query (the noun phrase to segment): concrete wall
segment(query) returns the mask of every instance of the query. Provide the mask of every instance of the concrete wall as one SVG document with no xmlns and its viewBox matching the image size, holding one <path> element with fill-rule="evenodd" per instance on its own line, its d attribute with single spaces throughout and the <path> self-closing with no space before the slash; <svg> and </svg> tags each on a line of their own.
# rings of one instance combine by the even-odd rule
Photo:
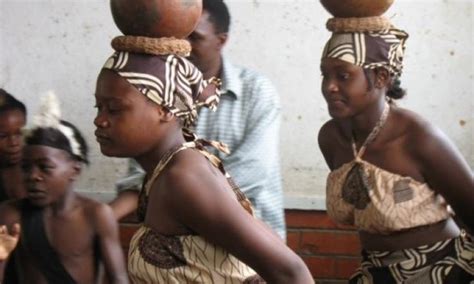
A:
<svg viewBox="0 0 474 284">
<path fill-rule="evenodd" d="M 94 101 L 93 96 L 96 76 L 101 66 L 112 51 L 108 42 L 120 32 L 114 27 L 107 0 L 60 1 L 48 0 L 0 0 L 0 85 L 26 102 L 31 114 L 37 110 L 38 97 L 51 88 L 60 96 L 65 118 L 77 124 L 87 137 L 92 150 L 92 165 L 84 174 L 77 189 L 113 195 L 113 182 L 121 176 L 125 169 L 123 160 L 103 157 L 98 150 L 93 134 Z M 283 102 L 283 123 L 281 133 L 281 148 L 287 208 L 322 208 L 325 181 L 328 170 L 319 151 L 316 140 L 318 129 L 329 117 L 320 89 L 319 57 L 324 44 L 330 35 L 324 26 L 329 16 L 317 0 L 232 0 L 227 0 L 233 17 L 230 40 L 225 53 L 237 63 L 255 68 L 270 77 L 278 88 Z M 474 167 L 474 119 L 473 6 L 472 0 L 397 0 L 386 14 L 399 27 L 410 33 L 402 82 L 409 94 L 400 104 L 415 110 L 440 127 L 458 146 L 470 165 Z"/>
</svg>

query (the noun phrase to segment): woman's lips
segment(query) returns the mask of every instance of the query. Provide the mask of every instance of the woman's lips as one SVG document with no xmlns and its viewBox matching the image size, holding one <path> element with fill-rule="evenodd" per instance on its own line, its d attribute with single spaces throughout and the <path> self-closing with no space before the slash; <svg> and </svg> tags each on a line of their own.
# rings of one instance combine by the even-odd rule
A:
<svg viewBox="0 0 474 284">
<path fill-rule="evenodd" d="M 110 143 L 111 139 L 106 135 L 97 131 L 95 132 L 96 140 L 97 142 L 101 144 L 108 143 Z"/>
</svg>

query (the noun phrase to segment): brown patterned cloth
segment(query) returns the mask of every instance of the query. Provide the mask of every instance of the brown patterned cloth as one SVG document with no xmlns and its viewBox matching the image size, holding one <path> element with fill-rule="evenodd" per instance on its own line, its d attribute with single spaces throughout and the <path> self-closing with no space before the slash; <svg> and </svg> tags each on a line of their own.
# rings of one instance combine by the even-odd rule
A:
<svg viewBox="0 0 474 284">
<path fill-rule="evenodd" d="M 128 271 L 132 283 L 266 283 L 251 268 L 222 248 L 193 233 L 182 235 L 164 235 L 143 224 L 131 239 L 128 257 Z M 253 215 L 253 211 L 250 202 L 230 178 L 219 159 L 205 150 L 203 140 L 198 140 L 191 142 L 187 142 L 171 150 L 164 155 L 147 181 L 141 191 L 138 212 L 142 222 L 146 214 L 149 193 L 153 183 L 173 157 L 178 153 L 187 149 L 196 150 L 203 155 L 217 168 L 225 175 L 233 191 L 242 207 Z"/>
<path fill-rule="evenodd" d="M 396 251 L 362 251 L 363 258 L 361 266 L 351 278 L 349 283 L 384 283 L 388 284 L 393 283 L 418 284 L 467 283 L 473 283 L 474 279 L 474 245 L 469 236 L 463 234 L 456 238 L 438 242 L 430 245 L 425 245 L 415 248 Z"/>
<path fill-rule="evenodd" d="M 327 42 L 323 51 L 322 58 L 336 58 L 361 67 L 369 69 L 380 67 L 386 68 L 393 76 L 397 77 L 401 75 L 403 67 L 403 60 L 406 41 L 408 37 L 407 33 L 392 26 L 388 29 L 379 31 L 369 32 L 333 33 L 331 38 Z"/>
<path fill-rule="evenodd" d="M 197 117 L 197 111 L 198 107 L 205 106 L 215 110 L 219 101 L 220 94 L 219 90 L 220 82 L 216 77 L 205 81 L 201 72 L 191 63 L 183 57 L 172 54 L 160 56 L 120 51 L 114 53 L 106 62 L 103 68 L 112 70 L 125 79 L 145 96 L 156 103 L 166 108 L 175 115 L 182 120 L 185 129 L 193 125 Z"/>
</svg>

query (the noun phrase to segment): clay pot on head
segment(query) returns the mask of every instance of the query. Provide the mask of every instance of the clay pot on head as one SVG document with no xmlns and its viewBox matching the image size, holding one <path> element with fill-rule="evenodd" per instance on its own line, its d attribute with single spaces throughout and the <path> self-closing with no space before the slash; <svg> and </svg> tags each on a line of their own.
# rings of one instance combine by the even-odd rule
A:
<svg viewBox="0 0 474 284">
<path fill-rule="evenodd" d="M 342 18 L 360 17 L 364 17 L 381 16 L 392 4 L 394 0 L 320 0 L 325 9 L 335 17 Z"/>
<path fill-rule="evenodd" d="M 111 9 L 113 18 L 120 31 L 125 35 L 156 37 L 167 37 L 186 38 L 194 29 L 202 12 L 202 0 L 111 0 Z"/>
</svg>

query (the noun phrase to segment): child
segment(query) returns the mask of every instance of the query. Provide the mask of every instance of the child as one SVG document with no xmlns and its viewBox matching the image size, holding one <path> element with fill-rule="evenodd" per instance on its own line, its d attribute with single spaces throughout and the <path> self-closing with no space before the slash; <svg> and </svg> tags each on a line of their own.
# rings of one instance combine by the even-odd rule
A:
<svg viewBox="0 0 474 284">
<path fill-rule="evenodd" d="M 28 198 L 4 203 L 0 208 L 0 225 L 6 225 L 9 229 L 16 224 L 21 224 L 21 235 L 17 246 L 12 255 L 15 259 L 14 275 L 7 274 L 5 282 L 9 283 L 9 277 L 16 276 L 19 283 L 98 283 L 99 262 L 103 262 L 109 280 L 113 283 L 128 283 L 123 257 L 118 238 L 118 227 L 111 210 L 107 205 L 81 196 L 74 192 L 73 187 L 81 172 L 82 165 L 87 162 L 87 145 L 77 128 L 68 122 L 60 120 L 59 108 L 54 96 L 50 95 L 45 102 L 42 112 L 35 121 L 35 126 L 26 134 L 23 167 Z"/>
<path fill-rule="evenodd" d="M 25 196 L 21 166 L 22 149 L 23 145 L 22 130 L 26 122 L 26 109 L 24 104 L 2 89 L 0 89 L 0 202 L 10 199 L 21 198 Z"/>
<path fill-rule="evenodd" d="M 282 242 L 280 238 L 253 217 L 249 202 L 226 173 L 219 159 L 206 151 L 205 145 L 223 149 L 223 145 L 214 141 L 206 141 L 195 137 L 189 128 L 196 119 L 198 106 L 203 105 L 213 108 L 218 100 L 216 90 L 217 80 L 204 81 L 200 72 L 183 57 L 176 55 L 152 55 L 122 51 L 116 53 L 107 61 L 98 78 L 95 97 L 98 112 L 94 122 L 97 128 L 96 135 L 102 153 L 108 156 L 135 158 L 146 172 L 146 182 L 141 193 L 138 212 L 143 223 L 130 242 L 128 269 L 133 283 L 256 283 L 260 276 L 269 283 L 313 283 L 313 279 L 303 261 Z"/>
</svg>

